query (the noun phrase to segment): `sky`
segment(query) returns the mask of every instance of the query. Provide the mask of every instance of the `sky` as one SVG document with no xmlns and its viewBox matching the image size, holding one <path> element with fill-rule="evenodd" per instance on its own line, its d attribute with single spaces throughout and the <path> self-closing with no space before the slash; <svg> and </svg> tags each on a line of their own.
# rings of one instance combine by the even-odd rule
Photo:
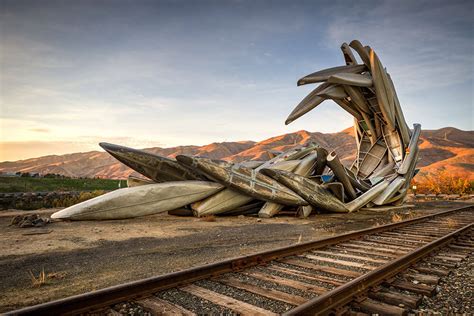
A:
<svg viewBox="0 0 474 316">
<path fill-rule="evenodd" d="M 293 108 L 313 89 L 314 85 L 296 87 L 296 80 L 317 70 L 345 64 L 339 46 L 356 38 L 375 50 L 394 81 L 408 124 L 419 122 L 425 130 L 451 126 L 465 130 L 474 130 L 473 90 L 474 56 L 474 6 L 473 1 L 202 1 L 82 0 L 44 1 L 0 0 L 0 161 L 24 159 L 38 156 L 100 149 L 97 142 L 104 141 L 140 148 L 157 146 L 202 145 L 214 142 L 249 140 L 259 141 L 269 137 L 301 130 L 325 132 L 337 132 L 352 125 L 352 118 L 331 101 L 326 101 L 311 112 L 286 127 L 284 121 Z"/>
</svg>

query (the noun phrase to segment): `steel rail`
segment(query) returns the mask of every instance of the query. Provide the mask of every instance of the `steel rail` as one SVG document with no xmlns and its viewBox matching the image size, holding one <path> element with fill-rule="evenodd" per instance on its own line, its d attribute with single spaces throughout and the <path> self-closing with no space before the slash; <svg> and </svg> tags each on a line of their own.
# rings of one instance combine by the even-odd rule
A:
<svg viewBox="0 0 474 316">
<path fill-rule="evenodd" d="M 159 291 L 179 286 L 203 279 L 265 263 L 274 260 L 312 250 L 359 238 L 366 235 L 394 229 L 442 216 L 472 208 L 473 204 L 463 207 L 423 216 L 408 220 L 352 232 L 314 241 L 288 246 L 250 255 L 233 258 L 180 271 L 130 282 L 52 301 L 8 312 L 5 315 L 68 315 L 84 313 L 95 310 L 127 300 L 140 298 Z"/>
<path fill-rule="evenodd" d="M 336 308 L 344 305 L 348 303 L 358 296 L 366 293 L 370 288 L 379 284 L 391 278 L 397 274 L 405 270 L 437 249 L 444 246 L 452 241 L 456 237 L 470 230 L 474 225 L 471 223 L 451 233 L 429 243 L 405 255 L 351 281 L 309 301 L 283 314 L 284 316 L 297 315 L 326 315 Z"/>
</svg>

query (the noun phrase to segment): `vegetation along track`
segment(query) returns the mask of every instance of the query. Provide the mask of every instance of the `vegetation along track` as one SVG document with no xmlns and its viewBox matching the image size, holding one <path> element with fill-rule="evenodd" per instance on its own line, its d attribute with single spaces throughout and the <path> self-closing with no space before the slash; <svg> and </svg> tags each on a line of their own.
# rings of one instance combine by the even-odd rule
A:
<svg viewBox="0 0 474 316">
<path fill-rule="evenodd" d="M 137 281 L 34 306 L 11 312 L 11 314 L 71 314 L 88 313 L 113 315 L 125 311 L 155 315 L 160 314 L 242 314 L 257 315 L 280 314 L 292 315 L 301 314 L 355 314 L 359 312 L 402 315 L 419 304 L 422 295 L 433 295 L 440 277 L 447 276 L 450 270 L 474 251 L 474 205 L 400 222 L 340 235 L 322 240 L 304 243 L 206 265 L 182 271 Z"/>
</svg>

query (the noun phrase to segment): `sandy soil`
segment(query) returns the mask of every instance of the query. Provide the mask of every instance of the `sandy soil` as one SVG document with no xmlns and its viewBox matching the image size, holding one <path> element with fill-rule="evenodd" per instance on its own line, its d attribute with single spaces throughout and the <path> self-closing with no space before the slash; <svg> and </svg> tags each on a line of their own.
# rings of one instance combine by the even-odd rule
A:
<svg viewBox="0 0 474 316">
<path fill-rule="evenodd" d="M 322 214 L 312 216 L 308 219 L 300 219 L 288 216 L 281 216 L 271 219 L 259 219 L 255 217 L 217 217 L 214 222 L 190 217 L 177 217 L 164 214 L 133 219 L 110 221 L 54 222 L 43 228 L 19 228 L 9 225 L 12 218 L 19 214 L 38 213 L 43 217 L 47 217 L 56 210 L 50 209 L 31 212 L 9 210 L 0 212 L 1 241 L 0 248 L 0 312 L 61 298 L 130 281 L 204 264 L 306 241 L 315 240 L 338 234 L 392 222 L 395 213 L 403 219 L 420 216 L 467 204 L 462 202 L 439 202 L 435 203 L 419 203 L 413 208 L 398 209 L 393 211 L 363 211 L 352 214 Z M 30 272 L 37 276 L 44 268 L 47 283 L 39 287 L 32 286 Z"/>
</svg>

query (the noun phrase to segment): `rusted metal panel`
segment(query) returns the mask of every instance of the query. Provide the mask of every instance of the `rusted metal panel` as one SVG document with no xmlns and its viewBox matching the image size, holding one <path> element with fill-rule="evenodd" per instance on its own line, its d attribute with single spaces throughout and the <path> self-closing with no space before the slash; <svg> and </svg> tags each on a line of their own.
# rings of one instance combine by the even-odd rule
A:
<svg viewBox="0 0 474 316">
<path fill-rule="evenodd" d="M 78 220 L 98 220 L 130 218 L 160 213 L 179 208 L 207 197 L 223 189 L 225 187 L 215 182 L 205 181 L 171 181 L 173 182 L 157 183 L 116 190 L 68 207 L 51 215 L 51 218 L 59 219 Z"/>
</svg>

